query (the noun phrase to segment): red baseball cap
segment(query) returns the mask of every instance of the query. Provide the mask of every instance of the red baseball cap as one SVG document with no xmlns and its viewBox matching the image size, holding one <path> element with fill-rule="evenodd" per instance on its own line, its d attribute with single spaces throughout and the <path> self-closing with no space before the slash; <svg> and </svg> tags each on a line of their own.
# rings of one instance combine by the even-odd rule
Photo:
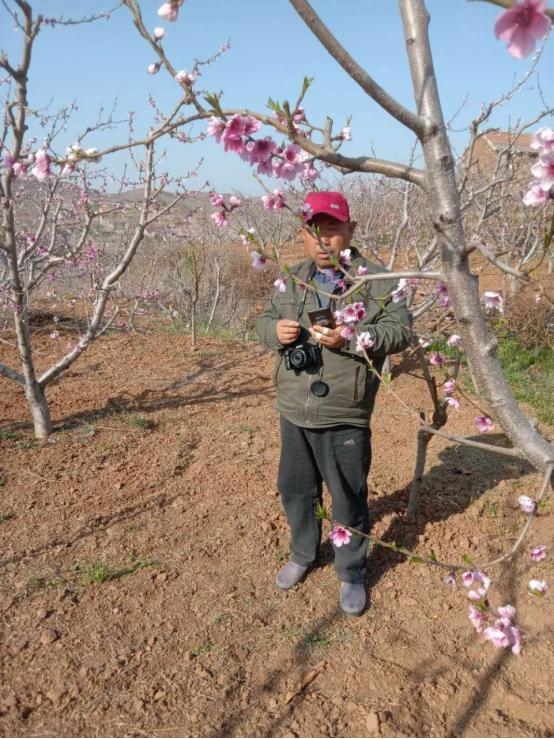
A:
<svg viewBox="0 0 554 739">
<path fill-rule="evenodd" d="M 309 222 L 314 216 L 320 213 L 326 214 L 342 222 L 348 222 L 350 219 L 350 214 L 348 202 L 342 193 L 338 192 L 333 192 L 324 191 L 310 193 L 305 197 L 303 212 L 305 222 Z"/>
</svg>

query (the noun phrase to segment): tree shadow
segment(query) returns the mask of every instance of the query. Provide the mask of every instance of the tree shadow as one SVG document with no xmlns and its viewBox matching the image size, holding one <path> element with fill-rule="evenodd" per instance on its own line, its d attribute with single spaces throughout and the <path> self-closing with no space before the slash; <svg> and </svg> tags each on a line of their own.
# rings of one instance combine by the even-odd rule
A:
<svg viewBox="0 0 554 739">
<path fill-rule="evenodd" d="M 388 495 L 370 499 L 370 515 L 373 522 L 394 513 L 385 533 L 381 537 L 384 541 L 396 543 L 410 549 L 415 547 L 428 524 L 446 520 L 451 516 L 462 512 L 502 480 L 522 478 L 536 470 L 526 461 L 459 444 L 452 444 L 439 453 L 439 463 L 432 466 L 423 476 L 420 501 L 416 517 L 410 518 L 404 516 L 408 503 L 411 482 Z M 368 569 L 367 584 L 370 591 L 386 573 L 404 561 L 405 557 L 382 547 L 374 547 L 368 559 Z M 494 445 L 508 446 L 506 437 L 502 434 L 487 434 L 487 442 Z M 477 435 L 468 439 L 482 442 L 482 435 Z"/>
</svg>

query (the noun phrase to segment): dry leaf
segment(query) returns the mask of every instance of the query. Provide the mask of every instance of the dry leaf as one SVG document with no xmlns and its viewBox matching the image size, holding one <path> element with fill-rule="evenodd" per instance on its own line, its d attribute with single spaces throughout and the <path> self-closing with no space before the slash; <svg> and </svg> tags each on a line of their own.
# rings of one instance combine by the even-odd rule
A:
<svg viewBox="0 0 554 739">
<path fill-rule="evenodd" d="M 322 673 L 326 665 L 325 661 L 322 660 L 304 677 L 296 691 L 291 691 L 286 693 L 285 698 L 285 704 L 289 703 L 306 688 L 309 684 L 313 682 L 318 675 Z"/>
</svg>

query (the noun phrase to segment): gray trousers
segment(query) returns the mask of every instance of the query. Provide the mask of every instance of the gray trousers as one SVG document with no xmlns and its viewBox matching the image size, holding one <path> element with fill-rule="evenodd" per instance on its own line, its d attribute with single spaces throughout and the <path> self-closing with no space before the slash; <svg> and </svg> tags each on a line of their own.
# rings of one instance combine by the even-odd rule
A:
<svg viewBox="0 0 554 739">
<path fill-rule="evenodd" d="M 369 518 L 367 498 L 367 478 L 371 461 L 370 429 L 346 425 L 321 429 L 312 429 L 297 426 L 281 416 L 281 454 L 277 483 L 291 532 L 291 560 L 303 566 L 310 566 L 315 562 L 321 540 L 321 521 L 316 520 L 315 509 L 322 496 L 322 480 L 326 483 L 332 497 L 332 517 L 337 522 L 357 528 L 365 533 L 369 533 Z M 338 548 L 334 546 L 336 571 L 340 582 L 364 583 L 368 542 L 365 538 L 353 536 L 349 543 Z"/>
</svg>

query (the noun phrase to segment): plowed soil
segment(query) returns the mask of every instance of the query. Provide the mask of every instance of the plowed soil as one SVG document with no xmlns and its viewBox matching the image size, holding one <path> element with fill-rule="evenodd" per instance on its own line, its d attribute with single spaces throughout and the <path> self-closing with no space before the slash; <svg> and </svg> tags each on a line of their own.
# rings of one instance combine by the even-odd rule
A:
<svg viewBox="0 0 554 739">
<path fill-rule="evenodd" d="M 331 547 L 325 542 L 320 563 L 301 585 L 286 593 L 275 590 L 273 578 L 289 552 L 287 527 L 275 487 L 279 442 L 271 375 L 272 358 L 255 344 L 202 339 L 199 350 L 192 354 L 188 337 L 163 335 L 104 336 L 48 393 L 57 430 L 48 443 L 34 443 L 23 394 L 9 381 L 0 378 L 1 463 L 0 494 L 1 647 L 0 652 L 0 733 L 15 736 L 546 736 L 554 734 L 552 702 L 553 613 L 551 592 L 540 600 L 526 593 L 529 578 L 553 581 L 551 549 L 547 560 L 535 565 L 528 556 L 529 545 L 550 544 L 554 526 L 549 502 L 516 560 L 492 571 L 491 600 L 497 605 L 512 603 L 527 637 L 521 657 L 485 644 L 468 622 L 466 589 L 445 587 L 440 570 L 407 563 L 401 555 L 380 548 L 371 552 L 367 585 L 370 606 L 363 618 L 349 619 L 340 614 Z M 412 522 L 404 516 L 415 458 L 417 421 L 383 389 L 373 419 L 374 460 L 369 480 L 374 533 L 424 553 L 459 562 L 463 552 L 478 561 L 510 548 L 525 517 L 517 509 L 518 494 L 536 495 L 539 478 L 526 464 L 435 438 L 431 444 L 419 514 Z M 432 408 L 425 386 L 406 357 L 396 358 L 393 391 L 418 411 Z M 464 400 L 460 411 L 451 413 L 448 431 L 477 438 L 472 404 Z M 52 342 L 45 336 L 38 344 L 41 363 L 52 357 Z M 506 439 L 494 430 L 485 441 L 506 445 Z M 12 360 L 5 343 L 2 357 Z"/>
</svg>

